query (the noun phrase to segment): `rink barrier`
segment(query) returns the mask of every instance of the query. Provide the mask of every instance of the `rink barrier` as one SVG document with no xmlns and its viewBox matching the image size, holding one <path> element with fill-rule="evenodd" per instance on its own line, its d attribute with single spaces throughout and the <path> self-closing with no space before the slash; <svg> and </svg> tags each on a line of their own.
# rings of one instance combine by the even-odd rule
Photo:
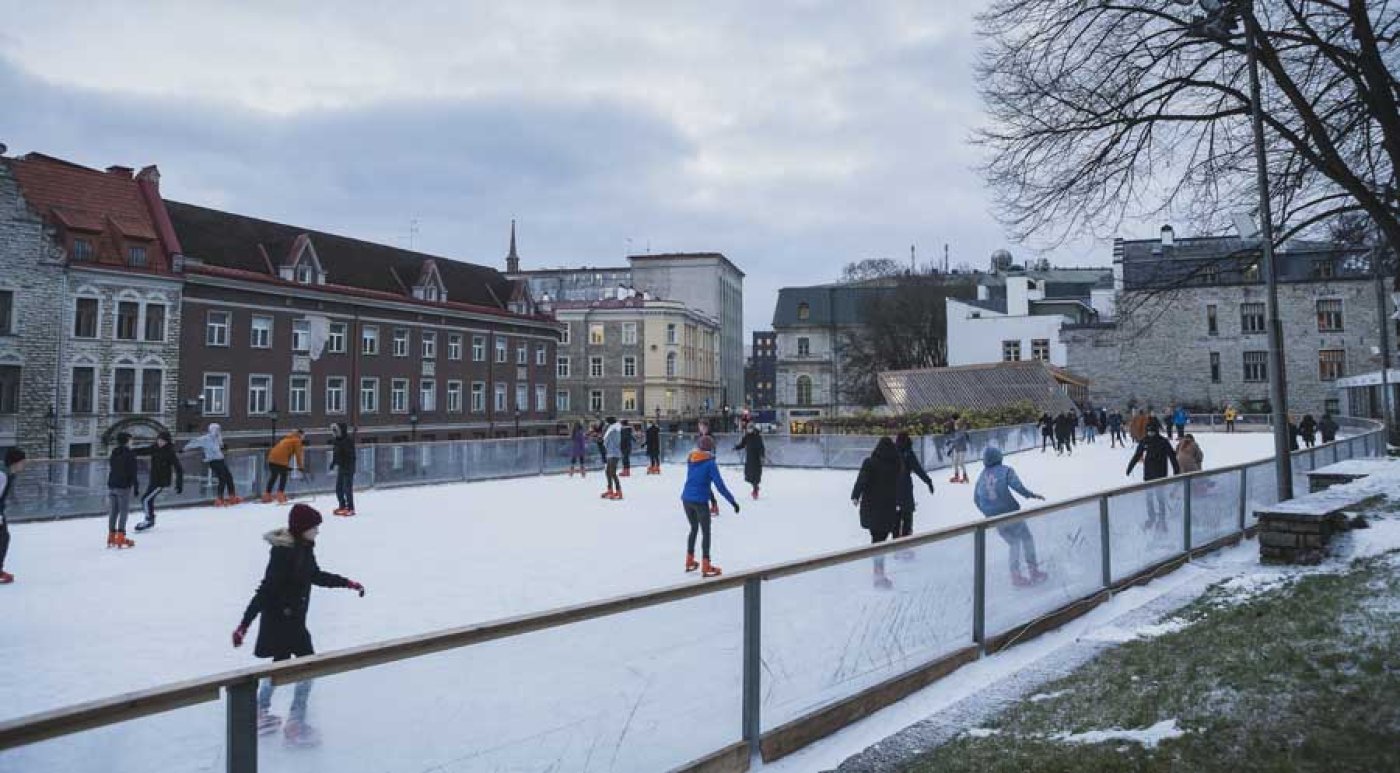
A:
<svg viewBox="0 0 1400 773">
<path fill-rule="evenodd" d="M 1174 570 L 1192 558 L 1249 537 L 1255 527 L 1246 525 L 1250 511 L 1272 504 L 1271 459 L 1126 486 L 888 542 L 848 549 L 710 579 L 340 650 L 276 664 L 252 667 L 99 700 L 0 722 L 0 752 L 225 698 L 225 770 L 231 773 L 255 773 L 258 766 L 255 689 L 262 678 L 280 685 L 355 671 L 735 589 L 743 589 L 742 718 L 733 743 L 671 769 L 689 771 L 747 771 L 755 754 L 770 763 L 905 697 L 970 662 L 1057 627 L 1084 614 L 1122 590 Z M 764 583 L 969 536 L 974 536 L 974 619 L 972 640 L 899 674 L 825 703 L 765 732 L 760 718 L 763 680 L 761 619 Z M 1020 523 L 1043 522 L 1089 504 L 1096 505 L 1101 545 L 1100 588 L 1003 630 L 986 630 L 987 534 L 991 530 Z M 1240 483 L 1233 530 L 1224 536 L 1196 545 L 1187 526 L 1180 546 L 1161 559 L 1120 573 L 1113 572 L 1112 499 L 1179 489 L 1184 502 L 1190 501 L 1194 484 L 1228 477 Z M 1385 445 L 1379 422 L 1347 420 L 1343 429 L 1358 433 L 1326 445 L 1293 453 L 1309 469 L 1346 458 L 1383 455 Z M 1249 497 L 1249 480 L 1263 478 L 1258 497 Z M 1194 509 L 1183 503 L 1182 518 L 1189 520 Z"/>
</svg>

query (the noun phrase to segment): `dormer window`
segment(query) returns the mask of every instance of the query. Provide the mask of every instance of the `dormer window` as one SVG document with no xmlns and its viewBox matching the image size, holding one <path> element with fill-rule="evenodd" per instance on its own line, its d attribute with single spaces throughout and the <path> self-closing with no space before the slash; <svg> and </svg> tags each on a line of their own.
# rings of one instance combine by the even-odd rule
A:
<svg viewBox="0 0 1400 773">
<path fill-rule="evenodd" d="M 94 255 L 92 243 L 86 238 L 78 237 L 73 239 L 72 246 L 72 260 L 79 262 L 85 262 L 93 260 Z"/>
<path fill-rule="evenodd" d="M 810 319 L 810 306 L 805 302 L 798 303 L 797 312 L 797 318 L 804 321 Z"/>
<path fill-rule="evenodd" d="M 143 268 L 147 266 L 147 252 L 145 246 L 129 246 L 127 253 L 127 262 L 129 266 L 134 267 Z"/>
<path fill-rule="evenodd" d="M 306 263 L 303 263 L 297 267 L 295 274 L 295 278 L 298 283 L 307 284 L 312 284 L 314 280 L 314 268 Z"/>
<path fill-rule="evenodd" d="M 424 300 L 435 302 L 439 300 L 439 291 L 437 287 L 433 286 L 424 287 L 423 289 L 422 295 Z"/>
</svg>

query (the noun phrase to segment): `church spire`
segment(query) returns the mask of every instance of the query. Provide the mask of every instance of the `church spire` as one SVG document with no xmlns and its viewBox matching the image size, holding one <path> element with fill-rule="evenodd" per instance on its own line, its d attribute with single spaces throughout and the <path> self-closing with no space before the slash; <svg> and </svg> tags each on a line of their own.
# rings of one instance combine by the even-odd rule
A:
<svg viewBox="0 0 1400 773">
<path fill-rule="evenodd" d="M 518 273 L 520 269 L 519 267 L 520 259 L 517 253 L 516 238 L 516 224 L 513 218 L 511 224 L 509 252 L 506 259 L 507 273 L 510 274 Z"/>
</svg>

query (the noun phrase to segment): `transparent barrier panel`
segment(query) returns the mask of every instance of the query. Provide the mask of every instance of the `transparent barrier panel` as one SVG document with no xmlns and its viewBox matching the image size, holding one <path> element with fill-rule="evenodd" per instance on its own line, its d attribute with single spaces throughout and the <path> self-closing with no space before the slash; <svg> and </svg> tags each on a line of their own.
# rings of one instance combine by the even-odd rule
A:
<svg viewBox="0 0 1400 773">
<path fill-rule="evenodd" d="M 535 475 L 540 471 L 542 448 L 540 438 L 499 439 L 488 443 L 466 443 L 465 480 L 475 480 Z M 590 454 L 597 449 L 589 448 Z"/>
<path fill-rule="evenodd" d="M 1291 455 L 1292 488 L 1294 497 L 1305 495 L 1309 490 L 1309 482 L 1307 473 L 1313 469 L 1312 460 L 1312 452 L 1308 450 L 1302 450 Z"/>
<path fill-rule="evenodd" d="M 898 550 L 875 559 L 862 559 L 765 582 L 762 587 L 762 638 L 763 683 L 761 717 L 765 731 L 972 644 L 973 538 L 971 534 L 910 549 Z M 888 587 L 879 581 L 881 565 Z"/>
<path fill-rule="evenodd" d="M 1192 548 L 1197 547 L 1239 532 L 1240 498 L 1240 471 L 1226 471 L 1218 473 L 1194 476 L 1191 480 L 1192 530 Z"/>
<path fill-rule="evenodd" d="M 834 435 L 830 436 L 822 436 L 826 447 L 826 462 L 824 466 L 834 469 L 859 469 L 865 459 L 869 457 L 878 439 L 861 436 L 851 436 Z"/>
<path fill-rule="evenodd" d="M 1006 526 L 987 529 L 985 632 L 994 635 L 1031 621 L 1102 589 L 1102 557 L 1099 501 L 1093 500 Z M 1033 568 L 1045 574 L 1045 579 L 1034 582 Z M 1032 580 L 1030 585 L 1020 584 L 1012 572 L 1017 569 L 1016 576 Z"/>
<path fill-rule="evenodd" d="M 1246 497 L 1246 503 L 1248 514 L 1247 525 L 1251 525 L 1257 509 L 1278 503 L 1277 480 L 1277 471 L 1273 460 L 1255 464 L 1247 468 L 1247 479 L 1248 491 Z"/>
<path fill-rule="evenodd" d="M 217 700 L 95 729 L 80 732 L 7 751 L 0 752 L 0 771 L 11 773 L 152 773 L 159 771 L 222 771 L 225 767 L 225 705 L 222 696 Z"/>
<path fill-rule="evenodd" d="M 790 467 L 818 468 L 826 466 L 826 450 L 824 444 L 824 436 L 814 435 L 765 436 L 766 452 L 770 463 L 775 466 Z"/>
<path fill-rule="evenodd" d="M 436 773 L 670 770 L 741 740 L 742 589 L 730 590 L 315 680 L 307 698 L 306 721 L 320 732 L 320 744 L 312 748 L 288 748 L 281 738 L 265 737 L 260 744 L 259 770 L 268 773 L 380 773 L 384 771 L 432 771 Z M 287 719 L 298 688 L 283 684 L 272 695 L 271 712 Z"/>
<path fill-rule="evenodd" d="M 1109 497 L 1111 567 L 1113 580 L 1120 580 L 1153 565 L 1169 559 L 1183 552 L 1184 503 L 1183 482 L 1169 478 L 1151 487 Z"/>
<path fill-rule="evenodd" d="M 546 473 L 558 473 L 567 471 L 570 467 L 570 461 L 572 446 L 571 437 L 543 437 L 539 441 L 543 446 L 542 471 Z M 638 446 L 638 451 L 633 454 L 634 465 L 641 458 L 641 466 L 646 467 L 646 453 L 644 441 Z"/>
</svg>

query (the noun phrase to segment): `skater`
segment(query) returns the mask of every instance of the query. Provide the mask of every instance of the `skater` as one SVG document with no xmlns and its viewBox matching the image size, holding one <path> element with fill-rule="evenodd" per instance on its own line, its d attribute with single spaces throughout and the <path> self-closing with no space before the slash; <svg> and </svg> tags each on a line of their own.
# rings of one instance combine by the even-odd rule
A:
<svg viewBox="0 0 1400 773">
<path fill-rule="evenodd" d="M 241 647 L 252 621 L 262 615 L 253 656 L 270 659 L 274 662 L 315 654 L 307 623 L 311 586 L 356 590 L 362 598 L 366 591 L 360 583 L 321 570 L 313 553 L 322 518 L 319 512 L 307 505 L 298 503 L 290 509 L 287 527 L 269 532 L 263 537 L 271 546 L 265 575 L 232 635 L 233 647 Z M 283 730 L 286 743 L 291 746 L 312 746 L 318 742 L 318 733 L 306 723 L 307 702 L 312 684 L 310 680 L 297 682 L 288 720 Z M 268 680 L 261 684 L 257 697 L 259 734 L 274 734 L 282 724 L 280 717 L 270 713 L 273 684 Z"/>
<path fill-rule="evenodd" d="M 1097 429 L 1100 436 L 1107 433 L 1109 413 L 1106 408 L 1101 407 L 1098 411 L 1097 418 Z"/>
<path fill-rule="evenodd" d="M 1057 455 L 1072 454 L 1073 450 L 1074 420 L 1069 413 L 1060 413 L 1055 422 L 1055 435 Z"/>
<path fill-rule="evenodd" d="M 1137 448 L 1127 468 L 1127 475 L 1131 476 L 1132 472 L 1140 461 L 1143 465 L 1143 481 L 1148 482 L 1166 478 L 1169 464 L 1174 475 L 1180 473 L 1180 466 L 1176 454 L 1169 441 L 1161 436 L 1160 430 L 1157 426 L 1149 425 L 1147 435 Z M 1148 519 L 1143 530 L 1155 528 L 1159 532 L 1167 532 L 1165 490 L 1165 486 L 1153 486 L 1147 492 Z"/>
<path fill-rule="evenodd" d="M 135 526 L 135 531 L 142 532 L 154 527 L 156 520 L 155 501 L 171 484 L 173 475 L 176 495 L 183 492 L 184 472 L 180 461 L 174 449 L 170 432 L 163 431 L 158 434 L 154 444 L 135 451 L 136 456 L 151 456 L 150 471 L 146 493 L 140 498 L 145 518 Z"/>
<path fill-rule="evenodd" d="M 601 421 L 595 425 L 591 434 L 600 456 L 600 462 L 605 468 L 607 463 L 607 452 L 604 442 L 604 435 L 608 425 Z"/>
<path fill-rule="evenodd" d="M 1172 424 L 1175 429 L 1177 440 L 1184 438 L 1186 425 L 1189 421 L 1189 415 L 1184 406 L 1178 405 L 1172 414 Z"/>
<path fill-rule="evenodd" d="M 336 494 L 338 507 L 333 511 L 333 515 L 348 517 L 355 515 L 354 496 L 354 481 L 357 470 L 357 459 L 355 439 L 349 431 L 348 426 L 345 422 L 336 422 L 330 426 L 332 451 L 330 469 L 336 470 Z"/>
<path fill-rule="evenodd" d="M 607 417 L 606 422 L 606 429 L 603 435 L 603 445 L 605 450 L 607 491 L 603 494 L 601 498 L 612 500 L 619 500 L 623 499 L 621 483 L 618 473 L 618 467 L 621 455 L 621 427 L 613 417 Z"/>
<path fill-rule="evenodd" d="M 1295 417 L 1291 415 L 1288 418 L 1288 431 L 1291 451 L 1296 451 L 1300 450 L 1300 438 L 1301 430 Z"/>
<path fill-rule="evenodd" d="M 967 420 L 963 419 L 957 423 L 955 433 L 946 441 L 948 452 L 952 460 L 953 474 L 949 482 L 954 483 L 968 483 L 969 481 L 965 464 L 967 454 L 970 447 L 970 437 Z"/>
<path fill-rule="evenodd" d="M 1168 433 L 1161 421 L 1155 414 L 1149 411 L 1148 415 L 1146 428 L 1149 432 L 1155 429 L 1159 434 Z"/>
<path fill-rule="evenodd" d="M 740 506 L 723 481 L 714 455 L 715 439 L 707 433 L 697 436 L 697 447 L 689 456 L 687 462 L 687 475 L 681 498 L 684 511 L 689 523 L 685 567 L 687 573 L 700 569 L 703 577 L 714 577 L 722 574 L 721 568 L 711 562 L 711 503 L 714 499 L 714 487 L 731 505 L 735 514 L 739 514 Z M 697 531 L 701 536 L 702 561 L 697 563 L 694 556 Z"/>
<path fill-rule="evenodd" d="M 8 500 L 16 478 L 23 470 L 26 464 L 26 453 L 19 447 L 10 447 L 5 453 L 3 460 L 3 468 L 0 468 L 0 585 L 13 583 L 15 579 L 13 575 L 4 571 L 4 566 L 10 542 L 10 537 L 5 513 Z"/>
<path fill-rule="evenodd" d="M 1178 468 L 1181 474 L 1200 472 L 1203 468 L 1203 451 L 1192 434 L 1187 433 L 1182 439 L 1176 448 L 1176 456 L 1178 463 Z"/>
<path fill-rule="evenodd" d="M 1098 415 L 1096 411 L 1091 410 L 1084 413 L 1084 429 L 1083 438 L 1086 443 L 1094 443 L 1098 430 Z"/>
<path fill-rule="evenodd" d="M 1129 437 L 1133 440 L 1135 445 L 1140 443 L 1146 438 L 1148 421 L 1145 411 L 1141 409 L 1136 409 L 1128 425 L 1128 431 Z"/>
<path fill-rule="evenodd" d="M 912 532 L 913 515 L 916 508 L 912 476 L 918 477 L 926 486 L 930 495 L 934 494 L 935 487 L 913 448 L 911 438 L 907 432 L 900 432 L 895 438 L 895 446 L 900 456 L 902 473 L 898 480 L 897 505 L 897 526 L 894 536 L 897 538 L 910 536 Z M 962 429 L 958 434 L 966 435 L 966 430 Z M 965 420 L 958 423 L 965 426 Z"/>
<path fill-rule="evenodd" d="M 1110 434 L 1111 448 L 1118 447 L 1126 447 L 1123 417 L 1121 412 L 1116 411 L 1108 416 L 1107 421 L 1108 430 Z"/>
<path fill-rule="evenodd" d="M 1048 412 L 1042 414 L 1037 423 L 1041 431 L 1042 441 L 1041 452 L 1044 453 L 1049 445 L 1053 442 L 1054 430 L 1054 420 Z M 1056 446 L 1058 450 L 1058 444 Z"/>
<path fill-rule="evenodd" d="M 1325 411 L 1321 420 L 1318 425 L 1321 435 L 1321 439 L 1324 444 L 1335 442 L 1339 426 L 1329 411 Z"/>
<path fill-rule="evenodd" d="M 1318 426 L 1316 421 L 1311 414 L 1305 414 L 1298 426 L 1298 431 L 1307 447 L 1312 449 L 1315 445 Z"/>
<path fill-rule="evenodd" d="M 284 436 L 267 454 L 268 479 L 262 501 L 267 504 L 274 501 L 273 487 L 278 488 L 274 498 L 278 504 L 285 504 L 287 500 L 285 490 L 288 476 L 294 458 L 297 469 L 307 474 L 304 459 L 304 430 L 296 429 Z"/>
<path fill-rule="evenodd" d="M 1239 414 L 1233 406 L 1227 404 L 1223 416 L 1225 423 L 1227 433 L 1235 433 L 1235 424 Z"/>
<path fill-rule="evenodd" d="M 707 420 L 702 419 L 697 422 L 697 433 L 698 437 L 709 437 L 713 438 L 710 433 L 710 426 Z M 719 512 L 718 507 L 718 500 L 712 491 L 709 497 L 709 505 L 711 516 L 717 516 Z"/>
<path fill-rule="evenodd" d="M 759 499 L 760 487 L 765 459 L 765 443 L 756 426 L 750 425 L 744 434 L 739 444 L 734 447 L 735 451 L 744 450 L 745 455 L 744 480 L 752 486 L 751 496 L 755 500 Z"/>
<path fill-rule="evenodd" d="M 899 526 L 898 504 L 899 478 L 904 475 L 899 452 L 891 438 L 884 436 L 879 441 L 869 457 L 864 460 L 851 494 L 852 504 L 859 508 L 861 527 L 869 531 L 872 544 L 882 542 L 897 534 Z M 884 555 L 873 558 L 874 586 L 883 589 L 892 588 L 892 582 L 886 577 Z"/>
<path fill-rule="evenodd" d="M 580 477 L 586 476 L 586 435 L 582 422 L 575 422 L 570 439 L 570 456 L 569 477 L 573 476 L 576 466 Z"/>
<path fill-rule="evenodd" d="M 1003 464 L 1003 454 L 997 447 L 987 447 L 983 453 L 984 467 L 975 486 L 974 503 L 985 517 L 990 518 L 1021 510 L 1013 492 L 1029 499 L 1044 500 L 1043 496 L 1032 492 L 1023 485 L 1014 469 Z M 1013 524 L 996 526 L 998 534 L 1008 544 L 1011 581 L 1014 586 L 1022 587 L 1042 582 L 1048 578 L 1040 569 L 1034 539 L 1025 520 Z M 1022 573 L 1022 559 L 1031 572 L 1028 576 Z"/>
<path fill-rule="evenodd" d="M 645 442 L 649 463 L 648 474 L 661 474 L 661 468 L 661 443 L 659 426 L 654 420 L 648 426 L 645 432 Z"/>
<path fill-rule="evenodd" d="M 1079 432 L 1078 432 L 1081 422 L 1081 418 L 1079 413 L 1075 411 L 1070 411 L 1068 415 L 1070 423 L 1068 435 L 1071 447 L 1077 446 Z"/>
<path fill-rule="evenodd" d="M 130 447 L 131 436 L 124 431 L 116 435 L 116 444 L 109 456 L 109 474 L 107 482 L 108 491 L 109 529 L 107 547 L 122 549 L 133 547 L 135 543 L 126 537 L 126 528 L 132 496 L 139 496 L 139 483 L 137 459 L 135 453 Z"/>
<path fill-rule="evenodd" d="M 214 506 L 219 507 L 241 504 L 243 500 L 236 495 L 234 479 L 224 459 L 221 426 L 217 423 L 208 424 L 207 433 L 186 443 L 185 451 L 199 450 L 208 469 L 216 478 L 217 484 Z"/>
<path fill-rule="evenodd" d="M 634 432 L 628 420 L 621 420 L 621 463 L 622 469 L 620 475 L 622 477 L 630 477 L 630 458 L 632 453 L 634 441 Z"/>
</svg>

